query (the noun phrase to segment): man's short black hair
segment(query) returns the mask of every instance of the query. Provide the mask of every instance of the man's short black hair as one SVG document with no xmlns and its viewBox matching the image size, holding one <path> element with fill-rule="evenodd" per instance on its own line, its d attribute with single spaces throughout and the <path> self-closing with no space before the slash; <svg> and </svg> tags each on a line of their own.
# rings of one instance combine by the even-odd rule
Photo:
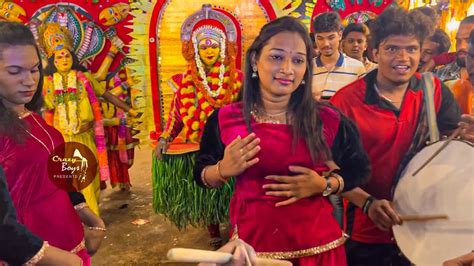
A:
<svg viewBox="0 0 474 266">
<path fill-rule="evenodd" d="M 365 24 L 359 23 L 351 23 L 345 27 L 342 34 L 342 38 L 345 39 L 350 32 L 359 32 L 363 34 L 367 37 L 370 33 L 369 29 L 368 28 Z"/>
<path fill-rule="evenodd" d="M 410 12 L 398 7 L 388 7 L 379 15 L 371 25 L 371 32 L 374 48 L 378 49 L 381 42 L 382 42 L 391 36 L 398 35 L 414 36 L 419 42 L 421 47 L 423 40 L 432 34 L 434 30 L 432 24 L 432 20 L 421 12 L 420 11 Z"/>
<path fill-rule="evenodd" d="M 441 53 L 448 52 L 451 46 L 451 42 L 449 37 L 447 33 L 440 29 L 436 29 L 434 34 L 430 37 L 429 36 L 429 40 L 438 44 L 439 44 L 438 48 L 437 49 L 439 54 Z"/>
<path fill-rule="evenodd" d="M 423 6 L 414 9 L 411 11 L 419 11 L 428 17 L 434 22 L 432 23 L 437 23 L 439 18 L 439 16 L 436 10 L 436 9 L 433 8 L 428 6 Z"/>
<path fill-rule="evenodd" d="M 474 15 L 472 15 L 465 17 L 460 23 L 460 25 L 469 24 L 474 24 Z"/>
<path fill-rule="evenodd" d="M 342 28 L 341 19 L 338 13 L 334 12 L 326 12 L 319 15 L 315 18 L 313 23 L 314 33 L 331 32 L 339 32 Z"/>
<path fill-rule="evenodd" d="M 469 45 L 474 46 L 474 31 L 473 29 L 470 33 L 469 40 Z"/>
</svg>

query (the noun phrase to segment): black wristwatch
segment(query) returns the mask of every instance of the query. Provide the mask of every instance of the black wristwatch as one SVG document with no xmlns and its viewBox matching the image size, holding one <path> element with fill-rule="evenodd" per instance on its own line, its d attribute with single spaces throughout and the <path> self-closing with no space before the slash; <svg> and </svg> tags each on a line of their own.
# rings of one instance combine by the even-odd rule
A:
<svg viewBox="0 0 474 266">
<path fill-rule="evenodd" d="M 370 207 L 375 200 L 376 199 L 372 196 L 369 196 L 366 200 L 362 208 L 363 213 L 367 215 L 368 215 L 368 211 Z"/>
</svg>

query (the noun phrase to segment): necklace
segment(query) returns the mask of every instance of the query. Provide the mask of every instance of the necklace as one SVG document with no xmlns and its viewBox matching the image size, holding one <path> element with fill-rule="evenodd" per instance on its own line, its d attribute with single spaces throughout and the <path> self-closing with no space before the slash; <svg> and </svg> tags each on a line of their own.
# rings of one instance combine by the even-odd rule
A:
<svg viewBox="0 0 474 266">
<path fill-rule="evenodd" d="M 389 102 L 393 104 L 396 103 L 401 103 L 401 101 L 395 101 L 383 95 L 380 91 L 375 83 L 374 84 L 374 88 L 378 95 Z"/>
<path fill-rule="evenodd" d="M 51 136 L 48 132 L 37 120 L 33 114 L 32 116 L 33 120 L 37 123 L 46 134 L 48 136 L 51 143 L 51 150 L 49 149 L 45 143 L 29 131 L 26 129 L 24 129 L 29 135 L 37 141 L 47 150 L 48 154 L 52 154 L 55 146 L 54 143 L 54 142 Z"/>
<path fill-rule="evenodd" d="M 31 114 L 31 112 L 25 108 L 25 109 L 18 114 L 18 118 L 21 119 L 25 118 L 26 117 Z"/>
<path fill-rule="evenodd" d="M 280 112 L 281 113 L 270 114 L 263 110 L 260 111 L 264 114 L 262 115 L 264 115 L 268 117 L 273 118 L 283 115 L 287 113 L 287 110 Z"/>
<path fill-rule="evenodd" d="M 282 112 L 274 114 L 269 114 L 264 111 L 265 110 L 257 111 L 257 109 L 255 109 L 251 111 L 252 118 L 253 117 L 257 122 L 261 123 L 280 124 L 285 124 L 287 123 L 287 119 L 285 116 L 285 121 L 283 122 L 279 120 L 275 119 L 278 117 L 283 115 L 287 113 L 287 111 L 286 110 Z"/>
</svg>

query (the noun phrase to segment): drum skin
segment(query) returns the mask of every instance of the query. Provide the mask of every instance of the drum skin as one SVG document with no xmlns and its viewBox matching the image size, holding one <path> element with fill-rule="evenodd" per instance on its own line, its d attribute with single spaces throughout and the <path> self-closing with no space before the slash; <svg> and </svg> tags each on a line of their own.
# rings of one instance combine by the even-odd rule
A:
<svg viewBox="0 0 474 266">
<path fill-rule="evenodd" d="M 412 159 L 406 168 L 396 188 L 394 196 L 394 207 L 400 215 L 448 215 L 448 220 L 415 221 L 405 222 L 399 226 L 394 226 L 393 231 L 397 244 L 408 259 L 416 265 L 441 265 L 443 261 L 454 258 L 474 250 L 474 145 L 460 140 L 453 140 L 426 166 L 415 176 L 411 175 L 446 141 L 439 141 L 424 148 Z"/>
</svg>

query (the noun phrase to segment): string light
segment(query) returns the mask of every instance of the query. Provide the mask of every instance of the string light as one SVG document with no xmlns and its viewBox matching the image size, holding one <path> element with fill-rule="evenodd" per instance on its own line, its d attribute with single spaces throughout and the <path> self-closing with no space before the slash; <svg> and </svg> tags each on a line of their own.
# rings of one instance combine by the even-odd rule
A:
<svg viewBox="0 0 474 266">
<path fill-rule="evenodd" d="M 467 12 L 467 16 L 474 15 L 474 1 L 470 6 Z"/>
<path fill-rule="evenodd" d="M 451 18 L 451 20 L 447 23 L 446 28 L 449 32 L 456 31 L 458 29 L 460 22 L 455 19 L 456 18 Z"/>
</svg>

